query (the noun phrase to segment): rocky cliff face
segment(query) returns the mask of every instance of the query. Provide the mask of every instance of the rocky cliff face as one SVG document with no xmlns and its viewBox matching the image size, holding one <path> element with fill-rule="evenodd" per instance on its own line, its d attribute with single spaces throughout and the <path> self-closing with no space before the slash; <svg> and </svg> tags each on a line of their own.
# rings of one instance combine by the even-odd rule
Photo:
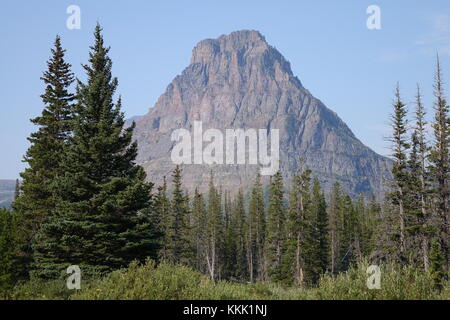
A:
<svg viewBox="0 0 450 320">
<path fill-rule="evenodd" d="M 190 64 L 167 88 L 147 115 L 139 119 L 135 132 L 139 147 L 138 162 L 144 166 L 150 180 L 159 184 L 164 176 L 170 176 L 170 172 L 174 167 L 170 154 L 176 142 L 171 141 L 171 133 L 179 127 L 191 131 L 194 121 L 203 121 L 203 130 L 214 128 L 221 130 L 230 129 L 278 129 L 280 138 L 280 167 L 285 177 L 297 170 L 303 157 L 306 165 L 328 190 L 338 180 L 350 194 L 355 195 L 362 192 L 379 196 L 382 192 L 384 179 L 389 175 L 389 160 L 377 154 L 361 143 L 342 120 L 304 88 L 298 78 L 293 75 L 289 63 L 275 48 L 270 46 L 259 32 L 245 30 L 202 41 L 194 48 Z M 248 188 L 253 182 L 258 165 L 192 165 L 183 165 L 185 186 L 191 191 L 196 187 L 205 190 L 212 169 L 217 182 L 226 189 L 234 191 L 241 187 Z"/>
</svg>

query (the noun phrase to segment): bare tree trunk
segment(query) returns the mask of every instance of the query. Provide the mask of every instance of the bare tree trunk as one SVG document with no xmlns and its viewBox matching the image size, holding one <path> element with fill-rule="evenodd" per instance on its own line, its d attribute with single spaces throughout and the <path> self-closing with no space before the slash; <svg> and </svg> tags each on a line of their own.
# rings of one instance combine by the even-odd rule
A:
<svg viewBox="0 0 450 320">
<path fill-rule="evenodd" d="M 331 271 L 333 275 L 335 272 L 335 234 L 336 233 L 332 232 L 331 243 Z"/>
<path fill-rule="evenodd" d="M 300 286 L 303 286 L 304 280 L 304 275 L 303 268 L 300 268 L 299 276 L 299 280 Z"/>
<path fill-rule="evenodd" d="M 208 270 L 209 275 L 212 280 L 213 278 L 213 271 L 210 258 L 209 254 L 209 250 L 206 255 L 206 262 Z"/>
<path fill-rule="evenodd" d="M 423 259 L 424 267 L 425 271 L 427 271 L 429 267 L 428 247 L 428 240 L 425 235 L 423 235 L 422 240 L 422 247 Z"/>
<path fill-rule="evenodd" d="M 213 239 L 211 245 L 208 249 L 206 255 L 206 259 L 208 270 L 209 275 L 211 280 L 214 280 L 215 278 L 215 263 L 216 265 L 215 258 L 215 242 Z"/>
<path fill-rule="evenodd" d="M 247 249 L 247 259 L 249 274 L 250 281 L 252 284 L 253 280 L 253 273 L 254 269 L 253 264 L 253 247 L 251 237 L 250 235 L 250 239 L 248 240 Z M 251 227 L 250 228 L 249 234 L 251 235 Z"/>
<path fill-rule="evenodd" d="M 429 267 L 428 244 L 428 240 L 425 231 L 422 231 L 422 248 L 423 262 L 424 270 L 427 271 Z M 422 187 L 421 194 L 421 208 L 422 218 L 424 222 L 423 228 L 424 227 L 425 227 L 427 223 L 427 213 L 426 208 L 425 197 L 423 193 L 425 189 L 425 184 L 424 177 L 422 174 L 420 178 Z M 424 164 L 422 164 L 423 169 L 421 170 L 424 170 Z"/>
<path fill-rule="evenodd" d="M 403 191 L 401 187 L 398 188 L 398 189 L 400 197 L 399 202 L 399 209 L 400 229 L 400 250 L 402 254 L 405 253 L 405 227 L 404 212 L 403 195 Z"/>
<path fill-rule="evenodd" d="M 215 274 L 216 258 L 216 254 L 215 241 L 214 239 L 212 246 L 212 255 L 211 260 L 212 268 L 211 277 L 213 281 L 215 278 Z"/>
<path fill-rule="evenodd" d="M 302 272 L 301 263 L 300 258 L 301 260 L 300 249 L 301 251 L 300 244 L 300 233 L 298 233 L 297 236 L 296 256 L 296 261 L 295 280 L 297 284 L 297 285 L 302 286 L 303 282 L 303 276 Z"/>
<path fill-rule="evenodd" d="M 250 277 L 250 282 L 253 282 L 253 255 L 254 254 L 250 253 L 249 269 Z"/>
</svg>

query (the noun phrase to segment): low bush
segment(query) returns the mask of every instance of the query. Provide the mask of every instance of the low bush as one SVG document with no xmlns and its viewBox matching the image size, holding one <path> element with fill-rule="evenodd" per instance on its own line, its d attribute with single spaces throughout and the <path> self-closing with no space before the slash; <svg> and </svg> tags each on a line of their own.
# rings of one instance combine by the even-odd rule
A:
<svg viewBox="0 0 450 320">
<path fill-rule="evenodd" d="M 401 267 L 393 264 L 381 265 L 381 290 L 369 290 L 366 284 L 368 276 L 366 272 L 369 263 L 363 261 L 356 267 L 352 268 L 347 272 L 334 276 L 327 274 L 322 277 L 318 286 L 313 288 L 297 288 L 287 287 L 274 283 L 235 283 L 224 281 L 211 281 L 206 276 L 194 271 L 188 267 L 163 263 L 157 265 L 152 261 L 148 260 L 144 265 L 133 263 L 126 269 L 115 271 L 100 279 L 82 280 L 82 287 L 80 291 L 67 290 L 64 281 L 56 281 L 44 282 L 36 280 L 30 281 L 16 287 L 9 298 L 14 299 L 42 299 L 123 300 L 263 300 L 387 300 L 412 300 L 441 299 L 450 300 L 450 284 L 446 282 L 442 291 L 434 291 L 432 279 L 430 274 L 411 267 Z"/>
</svg>

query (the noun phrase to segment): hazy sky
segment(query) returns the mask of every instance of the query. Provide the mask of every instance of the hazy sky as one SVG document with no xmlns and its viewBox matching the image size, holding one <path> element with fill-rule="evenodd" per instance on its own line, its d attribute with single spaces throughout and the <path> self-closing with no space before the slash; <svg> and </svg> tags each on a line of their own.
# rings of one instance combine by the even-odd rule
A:
<svg viewBox="0 0 450 320">
<path fill-rule="evenodd" d="M 127 117 L 146 113 L 173 78 L 188 65 L 193 47 L 202 39 L 213 38 L 241 29 L 256 29 L 290 61 L 294 73 L 310 91 L 343 119 L 362 142 L 381 154 L 387 154 L 387 143 L 382 139 L 390 133 L 387 127 L 395 83 L 399 80 L 405 101 L 413 102 L 416 83 L 420 83 L 429 109 L 432 102 L 432 84 L 436 50 L 441 55 L 445 79 L 450 79 L 450 4 L 449 0 L 423 1 L 367 1 L 363 0 L 345 1 L 261 1 L 211 1 L 78 1 L 2 1 L 0 9 L 1 46 L 0 55 L 0 179 L 15 179 L 25 165 L 20 161 L 28 146 L 27 136 L 35 129 L 28 120 L 41 112 L 42 104 L 39 96 L 43 91 L 43 84 L 39 79 L 45 67 L 55 35 L 60 34 L 70 62 L 77 77 L 85 79 L 80 65 L 88 60 L 88 47 L 92 42 L 92 32 L 97 20 L 103 25 L 106 44 L 111 46 L 110 54 L 113 60 L 113 74 L 119 78 L 118 93 L 122 94 L 124 111 Z M 66 27 L 67 7 L 73 4 L 81 8 L 81 30 L 70 30 Z M 366 25 L 368 6 L 376 4 L 381 8 L 381 30 L 369 30 Z M 450 94 L 450 80 L 445 86 Z"/>
</svg>

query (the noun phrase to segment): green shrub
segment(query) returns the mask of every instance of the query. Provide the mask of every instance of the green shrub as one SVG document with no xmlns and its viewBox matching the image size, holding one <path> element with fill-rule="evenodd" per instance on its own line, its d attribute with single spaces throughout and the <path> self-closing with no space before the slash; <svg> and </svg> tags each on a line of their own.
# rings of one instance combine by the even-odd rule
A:
<svg viewBox="0 0 450 320">
<path fill-rule="evenodd" d="M 67 289 L 65 281 L 58 280 L 48 281 L 39 280 L 30 280 L 22 284 L 17 285 L 13 291 L 10 298 L 16 300 L 65 300 L 69 298 L 73 291 Z"/>
<path fill-rule="evenodd" d="M 357 268 L 352 268 L 347 272 L 334 277 L 327 275 L 322 277 L 318 288 L 312 289 L 313 296 L 318 299 L 335 300 L 410 300 L 443 299 L 450 299 L 450 288 L 447 282 L 446 289 L 440 293 L 434 289 L 431 274 L 410 266 L 401 267 L 394 264 L 389 264 L 381 265 L 381 290 L 369 290 L 366 285 L 367 277 L 366 271 L 369 264 L 365 261 L 361 261 Z"/>
<path fill-rule="evenodd" d="M 145 264 L 132 263 L 129 268 L 115 271 L 102 278 L 90 280 L 82 279 L 82 289 L 78 291 L 68 290 L 64 281 L 50 281 L 46 282 L 34 280 L 16 287 L 11 295 L 12 299 L 62 299 L 115 300 L 119 299 L 142 300 L 280 300 L 373 300 L 397 300 L 450 299 L 450 286 L 447 280 L 441 292 L 435 290 L 433 286 L 432 275 L 411 267 L 402 267 L 392 264 L 381 265 L 381 290 L 370 290 L 366 287 L 368 262 L 363 261 L 357 266 L 337 276 L 323 275 L 317 288 L 299 288 L 287 287 L 274 283 L 263 283 L 245 284 L 222 281 L 215 282 L 185 266 L 162 263 L 157 266 L 153 261 L 148 260 Z"/>
</svg>

